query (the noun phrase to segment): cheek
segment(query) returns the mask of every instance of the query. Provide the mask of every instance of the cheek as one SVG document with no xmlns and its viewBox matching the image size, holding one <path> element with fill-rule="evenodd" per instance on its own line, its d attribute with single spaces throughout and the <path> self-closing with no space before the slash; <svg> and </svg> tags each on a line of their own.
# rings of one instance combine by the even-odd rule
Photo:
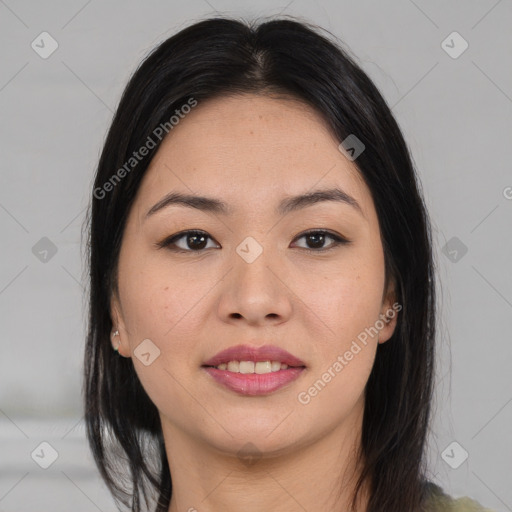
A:
<svg viewBox="0 0 512 512">
<path fill-rule="evenodd" d="M 190 372 L 196 370 L 201 364 L 201 354 L 197 348 L 197 341 L 204 333 L 206 320 L 210 312 L 211 304 L 205 295 L 215 284 L 214 275 L 200 277 L 196 273 L 181 271 L 174 266 L 146 258 L 144 267 L 134 272 L 125 272 L 120 289 L 124 318 L 134 366 L 142 385 L 157 407 L 166 411 L 170 404 L 178 410 L 188 410 L 195 405 L 179 384 L 190 381 Z M 159 355 L 148 367 L 136 355 L 141 352 L 141 342 L 148 339 L 155 345 L 155 352 Z"/>
<path fill-rule="evenodd" d="M 164 340 L 175 338 L 178 333 L 182 334 L 193 329 L 188 325 L 193 317 L 190 313 L 200 305 L 200 300 L 209 284 L 186 275 L 168 265 L 163 265 L 158 261 L 146 259 L 141 267 L 133 271 L 126 271 L 120 281 L 120 290 L 123 307 L 123 314 L 130 337 L 130 342 L 132 346 L 138 339 L 151 338 L 164 349 Z"/>
<path fill-rule="evenodd" d="M 310 418 L 314 424 L 318 424 L 318 418 L 322 418 L 322 424 L 338 425 L 348 417 L 354 418 L 354 413 L 364 409 L 364 391 L 373 365 L 375 354 L 374 348 L 369 345 L 353 356 L 352 360 L 341 363 L 336 356 L 323 365 L 321 370 L 314 373 L 297 396 L 299 410 L 304 417 Z M 356 423 L 355 428 L 360 428 Z M 343 356 L 343 352 L 338 355 Z"/>
<path fill-rule="evenodd" d="M 305 310 L 315 314 L 311 316 L 310 326 L 314 324 L 319 325 L 318 340 L 329 340 L 325 347 L 326 352 L 332 352 L 332 347 L 341 349 L 365 329 L 374 325 L 379 316 L 381 305 L 384 282 L 384 264 L 377 254 L 358 254 L 354 253 L 353 257 L 347 258 L 342 264 L 311 274 L 307 277 L 303 276 L 295 282 L 298 282 L 297 294 L 306 306 Z M 312 322 L 315 316 L 323 322 Z"/>
<path fill-rule="evenodd" d="M 171 405 L 176 410 L 189 410 L 194 407 L 194 402 L 188 393 L 184 392 L 180 383 L 188 382 L 191 362 L 191 350 L 198 335 L 200 322 L 196 318 L 201 309 L 199 300 L 205 293 L 188 284 L 186 279 L 179 279 L 166 268 L 148 264 L 147 268 L 131 274 L 127 273 L 120 287 L 124 320 L 135 370 L 142 385 L 148 395 L 159 410 L 167 411 Z M 149 340 L 150 365 L 146 365 L 137 355 L 143 353 L 138 347 L 149 346 L 141 344 L 145 340 Z M 158 354 L 154 359 L 152 354 Z"/>
<path fill-rule="evenodd" d="M 314 356 L 310 376 L 297 397 L 298 402 L 305 407 L 304 414 L 314 417 L 322 416 L 326 422 L 338 422 L 341 416 L 348 415 L 359 402 L 362 406 L 364 398 L 364 390 L 374 363 L 377 346 L 377 337 L 374 327 L 380 311 L 383 279 L 375 266 L 371 271 L 363 273 L 360 267 L 347 267 L 347 272 L 340 272 L 333 278 L 322 280 L 325 286 L 322 292 L 318 291 L 311 296 L 316 311 L 322 312 L 322 319 L 329 328 L 324 328 L 324 334 L 316 337 L 314 345 Z"/>
</svg>

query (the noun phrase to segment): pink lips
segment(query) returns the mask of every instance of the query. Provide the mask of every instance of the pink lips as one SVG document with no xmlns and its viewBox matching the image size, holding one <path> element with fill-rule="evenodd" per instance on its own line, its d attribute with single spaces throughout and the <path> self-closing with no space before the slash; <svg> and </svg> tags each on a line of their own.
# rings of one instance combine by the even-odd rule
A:
<svg viewBox="0 0 512 512">
<path fill-rule="evenodd" d="M 304 362 L 282 349 L 274 346 L 253 347 L 246 345 L 239 345 L 222 351 L 204 363 L 203 368 L 212 378 L 229 389 L 243 395 L 257 396 L 274 392 L 298 378 L 305 368 Z M 214 368 L 222 363 L 227 363 L 231 361 L 279 361 L 288 365 L 288 368 L 264 374 L 244 374 Z"/>
</svg>

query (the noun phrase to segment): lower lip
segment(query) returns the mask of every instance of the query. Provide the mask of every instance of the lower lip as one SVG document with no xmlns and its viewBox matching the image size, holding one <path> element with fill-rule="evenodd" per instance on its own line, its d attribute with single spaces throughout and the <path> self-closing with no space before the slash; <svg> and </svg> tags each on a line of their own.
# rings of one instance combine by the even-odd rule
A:
<svg viewBox="0 0 512 512">
<path fill-rule="evenodd" d="M 273 392 L 285 386 L 298 378 L 305 368 L 303 367 L 295 367 L 264 374 L 244 374 L 222 370 L 212 367 L 203 367 L 207 373 L 213 377 L 216 381 L 231 390 L 240 394 L 252 396 L 265 395 Z"/>
</svg>

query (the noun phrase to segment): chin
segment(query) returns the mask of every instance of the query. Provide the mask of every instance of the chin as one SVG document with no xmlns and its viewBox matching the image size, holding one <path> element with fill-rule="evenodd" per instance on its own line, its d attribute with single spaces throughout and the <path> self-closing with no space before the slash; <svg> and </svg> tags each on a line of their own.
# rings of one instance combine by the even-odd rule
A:
<svg viewBox="0 0 512 512">
<path fill-rule="evenodd" d="M 280 421 L 259 419 L 261 420 L 255 423 L 251 418 L 242 418 L 237 422 L 233 419 L 226 428 L 227 432 L 221 427 L 216 428 L 217 435 L 212 437 L 212 431 L 205 432 L 204 442 L 211 445 L 221 452 L 228 454 L 238 454 L 240 450 L 245 451 L 249 451 L 253 450 L 258 454 L 268 456 L 278 456 L 292 450 L 300 441 L 300 433 L 290 430 L 289 426 L 279 425 L 286 414 L 278 420 Z"/>
<path fill-rule="evenodd" d="M 212 447 L 222 454 L 227 456 L 239 458 L 243 464 L 260 459 L 270 459 L 285 455 L 296 451 L 295 443 L 287 436 L 283 436 L 287 438 L 270 440 L 267 434 L 259 436 L 251 437 L 247 436 L 243 436 L 232 438 L 228 440 L 210 440 Z"/>
</svg>

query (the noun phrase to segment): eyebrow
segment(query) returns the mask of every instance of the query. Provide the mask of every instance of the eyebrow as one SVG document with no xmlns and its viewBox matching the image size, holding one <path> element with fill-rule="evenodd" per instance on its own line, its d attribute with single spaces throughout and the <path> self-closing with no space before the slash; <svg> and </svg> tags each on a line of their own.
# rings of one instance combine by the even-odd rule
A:
<svg viewBox="0 0 512 512">
<path fill-rule="evenodd" d="M 305 208 L 317 203 L 327 201 L 336 202 L 349 205 L 358 211 L 364 218 L 364 214 L 360 205 L 354 198 L 339 188 L 329 188 L 305 193 L 297 196 L 287 197 L 280 202 L 275 212 L 282 216 L 294 211 Z M 146 214 L 146 219 L 165 208 L 172 205 L 178 205 L 202 211 L 225 215 L 232 215 L 234 212 L 231 206 L 220 200 L 215 198 L 182 193 L 178 192 L 171 192 L 165 196 L 153 206 L 149 210 Z"/>
</svg>

